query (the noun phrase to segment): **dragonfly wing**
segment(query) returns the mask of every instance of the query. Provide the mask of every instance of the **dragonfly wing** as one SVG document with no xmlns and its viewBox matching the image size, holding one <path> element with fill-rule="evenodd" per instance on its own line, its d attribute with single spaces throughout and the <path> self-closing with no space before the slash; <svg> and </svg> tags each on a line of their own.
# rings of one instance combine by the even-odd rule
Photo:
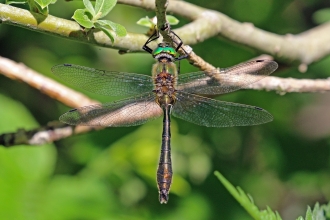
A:
<svg viewBox="0 0 330 220">
<path fill-rule="evenodd" d="M 235 103 L 220 101 L 196 95 L 186 93 L 182 92 L 177 92 L 176 97 L 176 101 L 173 107 L 172 113 L 174 116 L 182 119 L 202 126 L 213 127 L 221 127 L 244 126 L 254 125 L 266 123 L 272 121 L 273 119 L 272 115 L 262 108 Z"/>
<path fill-rule="evenodd" d="M 145 94 L 109 103 L 86 106 L 77 109 L 73 109 L 68 112 L 64 114 L 60 117 L 60 121 L 72 125 L 104 126 L 105 127 L 119 127 L 134 126 L 142 124 L 146 122 L 154 119 L 161 116 L 163 112 L 159 105 L 155 101 L 155 95 L 151 92 Z"/>
<path fill-rule="evenodd" d="M 205 71 L 185 74 L 180 75 L 178 79 L 178 90 L 181 90 L 185 92 L 199 94 L 221 94 L 235 91 L 245 87 L 246 86 L 262 79 L 266 76 L 269 75 L 277 69 L 278 65 L 275 61 L 267 60 L 255 60 L 236 65 L 232 67 L 221 69 L 217 73 L 216 71 L 208 73 L 204 72 Z"/>
<path fill-rule="evenodd" d="M 69 64 L 60 64 L 52 67 L 52 72 L 63 79 L 67 82 L 73 85 L 84 89 L 91 92 L 98 94 L 110 96 L 119 96 L 134 95 L 144 93 L 153 90 L 153 82 L 150 76 L 140 74 L 119 72 L 111 71 L 99 70 L 92 68 L 77 65 Z"/>
</svg>

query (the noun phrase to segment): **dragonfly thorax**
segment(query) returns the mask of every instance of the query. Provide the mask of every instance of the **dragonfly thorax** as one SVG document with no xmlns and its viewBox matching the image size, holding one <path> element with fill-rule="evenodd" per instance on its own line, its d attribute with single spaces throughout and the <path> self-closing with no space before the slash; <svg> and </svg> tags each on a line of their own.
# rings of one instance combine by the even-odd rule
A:
<svg viewBox="0 0 330 220">
<path fill-rule="evenodd" d="M 174 62 L 177 53 L 175 49 L 171 47 L 166 43 L 160 43 L 156 49 L 154 50 L 152 54 L 154 58 L 158 60 L 160 62 Z"/>
</svg>

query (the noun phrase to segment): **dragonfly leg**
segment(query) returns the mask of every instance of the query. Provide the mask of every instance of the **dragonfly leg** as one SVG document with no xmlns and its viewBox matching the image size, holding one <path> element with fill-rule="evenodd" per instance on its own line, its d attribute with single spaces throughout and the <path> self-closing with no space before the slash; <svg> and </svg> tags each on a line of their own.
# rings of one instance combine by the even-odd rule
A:
<svg viewBox="0 0 330 220">
<path fill-rule="evenodd" d="M 149 38 L 143 46 L 142 49 L 151 54 L 152 54 L 153 50 L 148 46 L 146 45 L 153 41 L 159 38 L 159 33 L 156 28 L 155 31 Z"/>
<path fill-rule="evenodd" d="M 181 46 L 183 45 L 183 41 L 181 39 L 175 32 L 171 30 L 171 32 L 174 36 L 174 37 L 172 37 L 173 42 L 178 46 L 174 49 L 177 51 L 181 48 L 184 52 L 185 54 L 180 56 L 175 59 L 176 61 L 184 59 L 188 57 L 189 55 L 187 51 L 185 51 L 185 49 Z M 179 42 L 176 41 L 175 38 L 176 37 L 178 40 L 179 38 Z"/>
</svg>

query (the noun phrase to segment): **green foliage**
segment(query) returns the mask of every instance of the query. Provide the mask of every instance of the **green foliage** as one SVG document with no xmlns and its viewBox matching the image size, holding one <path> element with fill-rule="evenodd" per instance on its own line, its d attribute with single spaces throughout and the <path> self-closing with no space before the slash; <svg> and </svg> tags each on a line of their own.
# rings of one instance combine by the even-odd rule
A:
<svg viewBox="0 0 330 220">
<path fill-rule="evenodd" d="M 49 11 L 50 10 L 48 8 L 49 4 L 53 3 L 57 0 L 6 0 L 6 4 L 28 4 L 31 12 L 38 13 L 47 16 Z"/>
<path fill-rule="evenodd" d="M 257 206 L 255 205 L 251 196 L 246 194 L 240 187 L 235 188 L 220 172 L 216 171 L 215 174 L 217 177 L 229 192 L 240 204 L 254 219 L 259 220 L 281 220 L 281 218 L 278 212 L 275 212 L 271 210 L 268 206 L 266 210 L 259 210 Z"/>
<path fill-rule="evenodd" d="M 156 19 L 150 19 L 147 15 L 146 17 L 139 19 L 137 22 L 138 25 L 144 26 L 152 29 L 153 28 L 157 25 L 156 22 L 157 22 Z M 177 25 L 179 22 L 179 20 L 175 17 L 171 15 L 166 15 L 166 18 L 170 25 Z"/>
<path fill-rule="evenodd" d="M 53 0 L 35 0 L 35 2 L 39 5 L 41 5 L 39 6 L 43 9 L 45 8 L 50 4 L 51 4 Z"/>
<path fill-rule="evenodd" d="M 301 216 L 296 219 L 298 220 L 326 220 L 330 219 L 330 203 L 329 203 L 325 205 L 321 205 L 320 207 L 319 203 L 316 203 L 313 210 L 308 206 L 308 207 L 305 218 L 304 218 Z"/>
<path fill-rule="evenodd" d="M 78 22 L 79 24 L 87 29 L 94 28 L 98 28 L 104 32 L 114 43 L 114 38 L 113 33 L 120 37 L 126 36 L 126 29 L 121 25 L 108 20 L 98 20 L 107 15 L 113 8 L 116 4 L 117 0 L 96 0 L 94 8 L 92 4 L 89 0 L 82 0 L 86 8 L 84 9 L 77 9 L 74 14 L 72 18 Z"/>
<path fill-rule="evenodd" d="M 323 8 L 325 9 L 321 9 L 317 11 L 313 14 L 313 20 L 317 23 L 319 24 L 324 23 L 330 21 L 330 8 Z"/>
<path fill-rule="evenodd" d="M 247 194 L 239 187 L 235 187 L 219 172 L 215 170 L 215 174 L 220 181 L 241 206 L 250 214 L 250 216 L 257 220 L 280 220 L 282 219 L 277 211 L 276 212 L 272 211 L 268 205 L 266 210 L 261 210 L 255 205 L 251 196 Z M 330 218 L 330 202 L 326 205 L 319 205 L 319 203 L 316 203 L 313 210 L 308 206 L 305 219 L 301 216 L 296 219 L 298 220 L 326 220 Z"/>
</svg>

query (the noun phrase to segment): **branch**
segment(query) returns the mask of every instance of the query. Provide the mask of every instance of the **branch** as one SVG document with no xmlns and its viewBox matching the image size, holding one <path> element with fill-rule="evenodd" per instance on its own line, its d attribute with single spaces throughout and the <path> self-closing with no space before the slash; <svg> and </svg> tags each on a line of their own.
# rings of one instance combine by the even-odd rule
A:
<svg viewBox="0 0 330 220">
<path fill-rule="evenodd" d="M 49 78 L 44 76 L 20 63 L 15 62 L 6 58 L 0 56 L 0 73 L 11 79 L 21 81 L 49 96 L 71 107 L 79 107 L 83 105 L 91 105 L 99 102 L 90 99 L 84 95 L 69 88 Z M 100 127 L 96 128 L 83 126 L 71 126 L 58 122 L 52 122 L 47 125 L 40 128 L 27 131 L 23 129 L 19 129 L 17 132 L 0 135 L 0 145 L 9 146 L 26 144 L 29 145 L 39 145 L 52 142 L 72 135 L 86 132 L 97 129 L 103 129 Z"/>
<path fill-rule="evenodd" d="M 281 78 L 273 76 L 268 76 L 261 80 L 249 85 L 245 88 L 259 90 L 275 91 L 280 94 L 290 93 L 297 92 L 301 93 L 304 92 L 323 92 L 330 91 L 330 78 L 324 79 L 303 79 L 285 78 Z"/>
<path fill-rule="evenodd" d="M 330 21 L 300 34 L 294 35 L 289 34 L 283 35 L 278 35 L 256 28 L 250 23 L 240 23 L 219 12 L 202 8 L 183 1 L 171 1 L 167 9 L 168 11 L 184 17 L 192 21 L 192 22 L 178 29 L 174 30 L 183 40 L 187 44 L 195 44 L 215 36 L 222 36 L 232 41 L 252 48 L 271 55 L 277 59 L 287 63 L 293 62 L 306 64 L 307 65 L 320 59 L 330 54 L 330 44 L 327 43 L 330 41 Z M 140 0 L 119 0 L 120 3 L 142 7 L 149 9 L 155 9 L 152 4 L 153 0 L 144 0 L 142 5 Z"/>
<path fill-rule="evenodd" d="M 278 35 L 259 29 L 248 23 L 240 23 L 219 12 L 205 9 L 183 1 L 169 1 L 168 10 L 169 11 L 192 20 L 192 22 L 178 29 L 174 30 L 182 39 L 187 44 L 195 44 L 215 36 L 222 36 L 234 42 L 245 45 L 252 48 L 271 55 L 277 59 L 287 63 L 295 62 L 307 65 L 320 59 L 330 54 L 330 22 L 324 24 L 297 35 Z M 94 30 L 85 33 L 76 22 L 54 17 L 50 15 L 46 17 L 21 9 L 7 5 L 0 4 L 0 20 L 5 24 L 15 25 L 35 31 L 41 32 L 99 46 L 120 49 L 124 51 L 133 52 L 142 51 L 141 47 L 147 41 L 147 36 L 140 34 L 128 33 L 128 36 L 122 38 L 116 37 L 113 45 L 109 39 L 103 32 Z M 155 9 L 154 0 L 119 0 L 118 3 L 126 4 L 144 8 L 151 10 Z M 206 65 L 199 64 L 198 59 L 192 60 L 189 61 L 205 70 L 210 69 L 202 67 Z"/>
<path fill-rule="evenodd" d="M 21 63 L 17 63 L 9 59 L 0 56 L 0 73 L 11 79 L 21 81 L 40 91 L 45 94 L 52 98 L 57 100 L 68 106 L 73 107 L 78 107 L 98 103 L 98 102 L 91 99 L 82 94 L 59 83 L 54 80 L 47 77 L 29 68 Z"/>
<path fill-rule="evenodd" d="M 3 24 L 8 24 L 21 27 L 27 29 L 60 37 L 76 41 L 90 44 L 98 46 L 125 50 L 132 51 L 142 51 L 142 46 L 145 42 L 147 40 L 147 36 L 140 34 L 129 33 L 124 37 L 116 37 L 114 43 L 101 31 L 93 29 L 86 33 L 79 24 L 74 21 L 64 19 L 55 17 L 50 15 L 45 16 L 22 9 L 8 5 L 0 4 L 0 19 Z"/>
<path fill-rule="evenodd" d="M 0 73 L 12 79 L 24 82 L 37 89 L 49 96 L 69 106 L 74 108 L 98 103 L 95 101 L 90 99 L 84 95 L 58 83 L 57 82 L 38 73 L 30 69 L 24 65 L 0 56 Z M 71 126 L 65 125 L 59 122 L 52 122 L 44 126 L 36 129 L 30 130 L 19 129 L 17 132 L 4 134 L 0 135 L 0 145 L 9 146 L 19 145 L 23 144 L 28 145 L 39 145 L 55 141 L 76 134 L 87 132 L 93 130 L 103 129 L 103 127 Z M 276 77 L 266 77 L 266 78 L 247 87 L 247 88 L 260 90 L 264 89 L 269 91 L 273 90 L 281 93 L 294 92 L 317 92 L 330 91 L 330 79 L 322 80 L 315 80 L 283 79 Z M 153 117 L 154 112 L 147 112 Z"/>
<path fill-rule="evenodd" d="M 87 132 L 95 129 L 93 127 L 81 126 L 75 126 L 77 127 L 67 125 L 62 123 L 58 121 L 53 121 L 55 122 L 50 122 L 45 126 L 38 128 L 30 130 L 19 129 L 13 133 L 5 133 L 0 135 L 0 145 L 8 147 L 19 145 L 41 145 L 65 138 L 73 135 L 74 134 L 78 134 Z"/>
</svg>

